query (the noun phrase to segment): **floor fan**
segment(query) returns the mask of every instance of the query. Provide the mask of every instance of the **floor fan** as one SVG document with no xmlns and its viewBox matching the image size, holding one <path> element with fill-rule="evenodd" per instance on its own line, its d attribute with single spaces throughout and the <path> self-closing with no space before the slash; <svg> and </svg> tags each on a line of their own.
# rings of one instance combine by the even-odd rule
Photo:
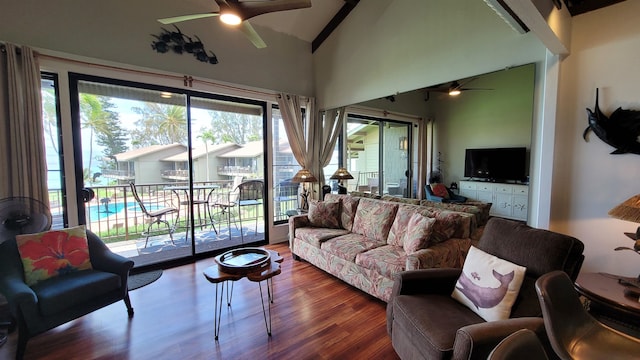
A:
<svg viewBox="0 0 640 360">
<path fill-rule="evenodd" d="M 23 197 L 10 197 L 8 198 L 0 199 L 0 242 L 20 234 L 35 233 L 45 231 L 51 227 L 52 221 L 51 213 L 46 205 L 42 202 L 33 198 Z"/>
</svg>

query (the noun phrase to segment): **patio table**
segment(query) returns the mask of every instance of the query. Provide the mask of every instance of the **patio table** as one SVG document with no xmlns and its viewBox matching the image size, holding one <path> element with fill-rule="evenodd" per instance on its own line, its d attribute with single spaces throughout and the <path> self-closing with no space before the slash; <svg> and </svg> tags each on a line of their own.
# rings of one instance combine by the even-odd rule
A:
<svg viewBox="0 0 640 360">
<path fill-rule="evenodd" d="M 209 197 L 212 192 L 223 187 L 229 181 L 222 182 L 213 182 L 210 184 L 193 186 L 193 200 L 190 196 L 190 189 L 192 188 L 187 185 L 168 186 L 163 189 L 172 191 L 176 195 L 178 204 L 181 206 L 185 205 L 189 206 L 193 205 L 198 207 L 198 224 L 202 230 L 203 226 L 211 225 L 214 231 L 218 234 L 218 231 L 215 226 L 215 223 L 211 215 L 209 207 Z M 190 209 L 186 210 L 185 240 L 188 239 L 188 232 L 191 225 L 190 222 Z M 206 218 L 203 223 L 200 205 L 204 205 L 205 207 L 204 211 Z M 193 226 L 196 226 L 195 221 Z"/>
</svg>

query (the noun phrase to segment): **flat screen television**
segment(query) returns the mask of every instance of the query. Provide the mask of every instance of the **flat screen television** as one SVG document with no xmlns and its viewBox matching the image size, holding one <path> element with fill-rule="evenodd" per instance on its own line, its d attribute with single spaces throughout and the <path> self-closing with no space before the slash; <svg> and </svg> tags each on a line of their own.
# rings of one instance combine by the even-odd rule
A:
<svg viewBox="0 0 640 360">
<path fill-rule="evenodd" d="M 494 148 L 466 149 L 465 160 L 465 167 L 464 176 L 470 178 L 477 178 L 492 181 L 522 181 L 526 180 L 527 172 L 527 154 L 526 147 L 512 147 L 508 148 Z"/>
</svg>

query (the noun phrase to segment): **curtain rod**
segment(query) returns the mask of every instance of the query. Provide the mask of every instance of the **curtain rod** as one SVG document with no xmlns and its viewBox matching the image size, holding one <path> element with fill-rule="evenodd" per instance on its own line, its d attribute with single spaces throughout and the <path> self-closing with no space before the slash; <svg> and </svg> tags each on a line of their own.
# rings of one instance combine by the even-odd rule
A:
<svg viewBox="0 0 640 360">
<path fill-rule="evenodd" d="M 413 115 L 390 111 L 372 108 L 355 106 L 351 106 L 346 106 L 346 111 L 349 112 L 349 111 L 356 112 L 360 111 L 364 113 L 373 113 L 382 115 L 383 117 L 387 117 L 391 115 L 402 118 L 409 119 L 417 120 L 418 122 L 424 118 Z"/>
<path fill-rule="evenodd" d="M 57 56 L 44 54 L 34 51 L 35 55 L 41 58 L 82 65 L 95 68 L 123 71 L 129 73 L 142 74 L 176 80 L 184 80 L 188 79 L 189 85 L 194 81 L 193 77 L 185 75 L 181 76 L 176 75 L 162 74 L 150 71 L 128 69 L 123 67 L 108 65 L 104 65 Z M 274 92 L 267 92 L 248 89 L 230 85 L 226 85 L 202 79 L 198 80 L 195 80 L 201 83 L 227 89 L 255 95 L 274 97 L 278 94 Z M 0 43 L 0 52 L 6 53 L 7 49 L 6 45 L 4 43 Z M 16 52 L 19 56 L 21 53 L 21 47 L 16 44 Z"/>
<path fill-rule="evenodd" d="M 152 71 L 140 70 L 133 70 L 118 66 L 97 64 L 85 61 L 77 60 L 56 56 L 43 54 L 39 54 L 41 58 L 44 58 L 64 62 L 84 65 L 89 67 L 121 71 L 129 73 L 149 75 L 159 77 L 176 80 L 183 80 L 187 78 L 191 81 L 196 81 L 204 84 L 211 85 L 223 88 L 251 94 L 275 97 L 276 93 L 272 93 L 238 87 L 230 85 L 225 85 L 211 81 L 194 79 L 190 76 L 184 76 L 165 74 L 157 73 Z"/>
<path fill-rule="evenodd" d="M 5 53 L 6 53 L 7 49 L 5 44 L 4 43 L 0 43 L 0 52 Z M 22 52 L 20 47 L 18 46 L 16 46 L 15 50 L 17 55 L 21 55 Z M 37 56 L 37 53 L 36 54 Z"/>
</svg>

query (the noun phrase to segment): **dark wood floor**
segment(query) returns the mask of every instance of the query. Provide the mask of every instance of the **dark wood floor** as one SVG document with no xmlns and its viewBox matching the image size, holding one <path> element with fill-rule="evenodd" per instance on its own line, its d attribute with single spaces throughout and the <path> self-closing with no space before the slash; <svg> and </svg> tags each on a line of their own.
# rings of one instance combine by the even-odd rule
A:
<svg viewBox="0 0 640 360">
<path fill-rule="evenodd" d="M 213 264 L 213 259 L 203 260 L 196 263 L 165 270 L 161 278 L 153 283 L 130 293 L 136 316 L 129 320 L 123 303 L 119 302 L 33 338 L 27 344 L 26 359 L 234 359 L 398 359 L 386 334 L 385 309 L 386 304 L 348 285 L 305 262 L 292 261 L 287 244 L 266 246 L 279 252 L 285 257 L 281 274 L 274 278 L 275 299 L 272 305 L 272 337 L 267 336 L 263 317 L 258 284 L 244 279 L 236 282 L 231 308 L 223 308 L 219 342 L 214 341 L 214 300 L 215 286 L 204 279 L 202 271 Z M 9 341 L 0 350 L 0 359 L 13 359 L 18 331 L 10 334 Z"/>
</svg>

